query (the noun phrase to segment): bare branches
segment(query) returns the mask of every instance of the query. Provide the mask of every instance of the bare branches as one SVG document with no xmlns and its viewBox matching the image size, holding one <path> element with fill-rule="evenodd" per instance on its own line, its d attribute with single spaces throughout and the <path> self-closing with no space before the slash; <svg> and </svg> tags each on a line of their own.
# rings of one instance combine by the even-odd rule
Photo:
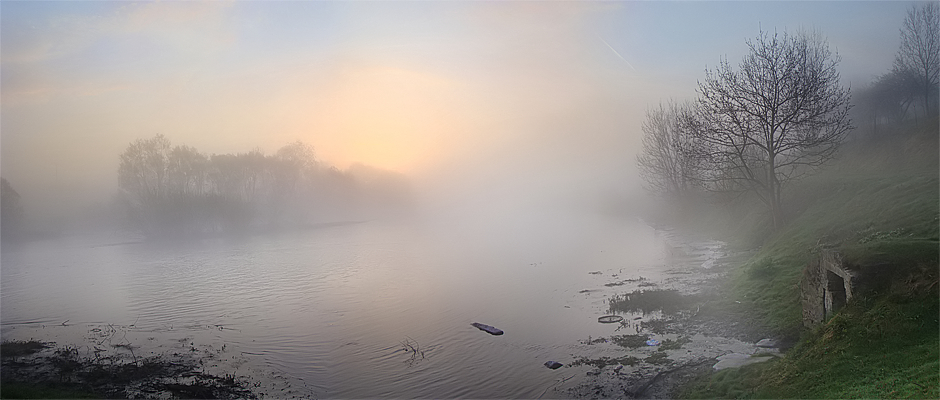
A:
<svg viewBox="0 0 940 400">
<path fill-rule="evenodd" d="M 406 340 L 399 342 L 402 346 L 402 350 L 406 353 L 410 353 L 410 358 L 408 361 L 409 366 L 413 365 L 417 362 L 421 360 L 425 359 L 425 351 L 421 349 L 417 341 L 409 337 L 406 337 Z"/>
<path fill-rule="evenodd" d="M 753 191 L 769 206 L 777 226 L 780 212 L 780 190 L 788 181 L 829 160 L 851 127 L 848 116 L 850 92 L 841 86 L 837 66 L 840 57 L 831 53 L 824 39 L 819 34 L 803 32 L 795 35 L 762 33 L 756 39 L 747 42 L 750 50 L 736 70 L 724 59 L 714 71 L 707 70 L 705 80 L 698 83 L 700 96 L 696 109 L 697 127 L 689 131 L 701 142 L 712 145 L 707 153 L 711 173 L 707 175 L 712 189 Z"/>
<path fill-rule="evenodd" d="M 940 6 L 934 2 L 929 2 L 920 7 L 912 7 L 908 12 L 901 30 L 901 46 L 895 58 L 895 71 L 907 71 L 917 77 L 918 82 L 923 91 L 922 95 L 926 112 L 937 113 L 937 108 L 935 104 L 931 107 L 930 101 L 940 82 Z"/>
<path fill-rule="evenodd" d="M 696 142 L 695 136 L 688 134 L 692 111 L 690 104 L 677 104 L 670 101 L 665 107 L 661 104 L 656 108 L 648 110 L 642 128 L 644 133 L 643 142 L 643 151 L 637 158 L 640 170 L 649 188 L 653 191 L 670 195 L 680 195 L 686 193 L 703 180 L 700 174 L 703 169 L 701 163 L 704 145 Z"/>
</svg>

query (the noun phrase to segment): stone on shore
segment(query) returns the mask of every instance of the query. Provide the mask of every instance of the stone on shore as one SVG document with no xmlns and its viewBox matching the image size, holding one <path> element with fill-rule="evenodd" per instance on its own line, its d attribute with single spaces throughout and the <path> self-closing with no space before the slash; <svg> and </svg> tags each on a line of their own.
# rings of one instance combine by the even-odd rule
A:
<svg viewBox="0 0 940 400">
<path fill-rule="evenodd" d="M 755 363 L 767 361 L 774 357 L 771 355 L 765 355 L 755 356 L 739 353 L 730 353 L 725 355 L 718 357 L 719 362 L 713 365 L 713 369 L 717 371 L 729 368 L 736 368 Z"/>
<path fill-rule="evenodd" d="M 775 348 L 779 347 L 779 345 L 777 341 L 773 339 L 766 338 L 757 342 L 756 345 L 757 347 L 768 348 Z"/>
</svg>

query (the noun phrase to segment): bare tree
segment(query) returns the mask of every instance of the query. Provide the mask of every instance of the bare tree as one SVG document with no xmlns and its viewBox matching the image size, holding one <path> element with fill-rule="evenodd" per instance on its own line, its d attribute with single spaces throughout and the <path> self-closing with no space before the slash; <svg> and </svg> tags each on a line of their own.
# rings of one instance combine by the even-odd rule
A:
<svg viewBox="0 0 940 400">
<path fill-rule="evenodd" d="M 698 153 L 701 146 L 687 129 L 686 120 L 692 116 L 692 105 L 669 102 L 666 106 L 660 105 L 647 111 L 645 120 L 642 126 L 643 134 L 643 151 L 637 157 L 639 169 L 648 186 L 652 191 L 668 195 L 685 195 L 700 181 L 699 176 L 700 170 Z"/>
<path fill-rule="evenodd" d="M 165 196 L 168 183 L 168 161 L 170 149 L 170 141 L 160 133 L 150 139 L 139 139 L 131 143 L 120 156 L 120 163 L 118 172 L 119 188 L 124 192 L 133 197 L 134 201 L 141 203 L 155 202 Z"/>
<path fill-rule="evenodd" d="M 840 76 L 836 69 L 839 58 L 831 53 L 827 44 L 818 34 L 804 33 L 794 35 L 761 33 L 755 40 L 747 42 L 750 50 L 736 71 L 725 59 L 715 71 L 706 70 L 706 79 L 699 82 L 698 127 L 692 131 L 699 139 L 708 144 L 709 159 L 716 170 L 710 176 L 714 187 L 733 188 L 753 191 L 769 207 L 775 229 L 782 223 L 781 188 L 789 181 L 799 177 L 830 159 L 851 126 L 848 116 L 850 91 L 840 85 Z"/>
<path fill-rule="evenodd" d="M 931 107 L 930 100 L 933 94 L 938 88 L 940 65 L 940 6 L 935 2 L 929 2 L 920 7 L 913 7 L 909 9 L 901 33 L 901 46 L 895 58 L 895 70 L 910 71 L 917 77 L 922 88 L 923 99 L 926 113 L 937 113 L 937 105 Z"/>
<path fill-rule="evenodd" d="M 912 75 L 911 71 L 894 69 L 890 72 L 878 77 L 867 87 L 853 93 L 853 99 L 855 106 L 853 110 L 853 119 L 859 121 L 861 134 L 877 135 L 886 126 L 885 132 L 890 132 L 911 115 L 911 110 L 921 91 L 917 76 Z"/>
<path fill-rule="evenodd" d="M 301 141 L 295 141 L 284 146 L 277 151 L 274 157 L 275 178 L 279 190 L 288 193 L 293 193 L 297 190 L 297 186 L 316 169 L 317 165 L 313 148 Z"/>
<path fill-rule="evenodd" d="M 207 176 L 208 157 L 192 147 L 184 145 L 180 145 L 175 147 L 169 152 L 167 161 L 168 165 L 167 169 L 169 189 L 169 193 L 177 197 L 192 197 L 201 196 L 205 191 Z"/>
</svg>

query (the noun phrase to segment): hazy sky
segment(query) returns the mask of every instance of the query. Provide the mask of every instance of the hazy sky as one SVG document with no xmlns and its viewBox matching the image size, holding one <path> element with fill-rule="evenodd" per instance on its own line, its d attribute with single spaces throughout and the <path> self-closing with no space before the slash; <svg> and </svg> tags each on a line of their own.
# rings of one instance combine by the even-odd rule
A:
<svg viewBox="0 0 940 400">
<path fill-rule="evenodd" d="M 759 31 L 817 29 L 843 58 L 840 69 L 846 83 L 858 88 L 889 69 L 899 43 L 899 29 L 910 2 L 253 2 L 4 2 L 0 3 L 0 170 L 33 209 L 108 198 L 116 189 L 118 154 L 133 140 L 163 133 L 175 144 L 189 144 L 208 154 L 247 151 L 257 147 L 268 153 L 295 139 L 313 145 L 319 159 L 342 168 L 356 161 L 432 179 L 465 180 L 468 188 L 498 186 L 520 190 L 574 187 L 624 189 L 636 186 L 634 162 L 645 109 L 663 100 L 691 98 L 698 80 L 725 55 L 735 65 Z"/>
</svg>

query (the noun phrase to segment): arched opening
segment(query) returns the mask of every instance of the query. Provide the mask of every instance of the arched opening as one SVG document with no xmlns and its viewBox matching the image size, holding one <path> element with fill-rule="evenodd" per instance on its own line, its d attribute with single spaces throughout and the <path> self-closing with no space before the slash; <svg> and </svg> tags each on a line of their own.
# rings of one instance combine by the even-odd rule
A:
<svg viewBox="0 0 940 400">
<path fill-rule="evenodd" d="M 847 301 L 845 281 L 842 277 L 835 273 L 827 270 L 826 305 L 826 314 L 828 318 L 843 307 L 844 307 Z"/>
</svg>

